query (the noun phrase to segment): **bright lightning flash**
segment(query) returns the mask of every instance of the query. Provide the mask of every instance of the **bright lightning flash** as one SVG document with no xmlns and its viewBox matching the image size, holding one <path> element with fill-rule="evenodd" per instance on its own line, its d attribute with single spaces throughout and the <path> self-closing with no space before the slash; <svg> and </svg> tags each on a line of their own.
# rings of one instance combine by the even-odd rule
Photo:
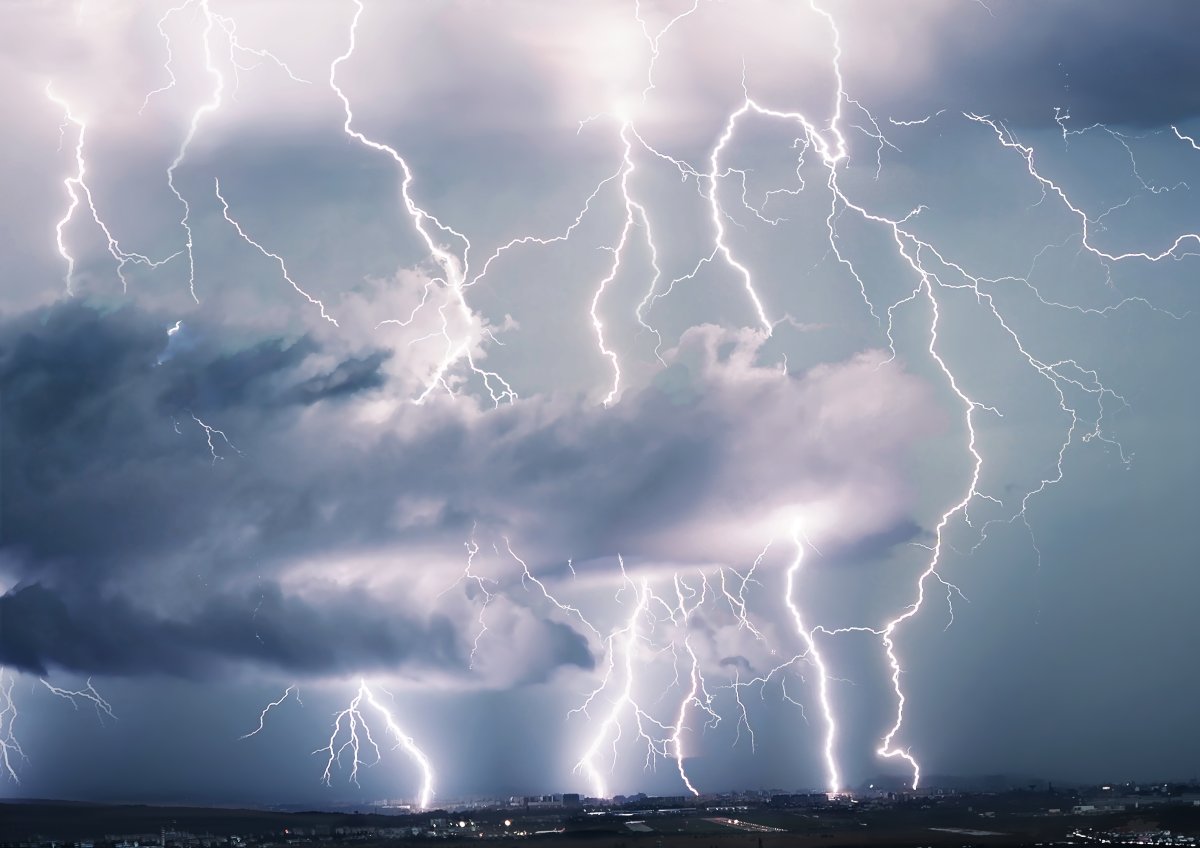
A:
<svg viewBox="0 0 1200 848">
<path fill-rule="evenodd" d="M 434 776 L 431 761 L 417 746 L 413 738 L 403 731 L 393 716 L 391 710 L 379 701 L 364 679 L 360 681 L 358 690 L 345 709 L 336 714 L 328 745 L 314 752 L 328 755 L 322 779 L 327 784 L 331 783 L 333 770 L 345 754 L 351 759 L 349 780 L 357 786 L 359 766 L 370 766 L 382 760 L 382 753 L 364 712 L 364 700 L 383 721 L 386 733 L 395 740 L 394 747 L 403 749 L 419 770 L 421 778 L 416 804 L 423 809 L 429 808 L 433 795 Z M 372 759 L 364 760 L 363 755 L 368 750 Z"/>
</svg>

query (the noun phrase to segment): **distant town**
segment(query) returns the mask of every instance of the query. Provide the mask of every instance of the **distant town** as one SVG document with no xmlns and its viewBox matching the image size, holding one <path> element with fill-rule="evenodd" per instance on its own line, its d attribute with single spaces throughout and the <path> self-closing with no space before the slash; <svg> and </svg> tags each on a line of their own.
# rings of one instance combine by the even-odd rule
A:
<svg viewBox="0 0 1200 848">
<path fill-rule="evenodd" d="M 784 846 L 910 845 L 914 846 L 1021 845 L 1196 845 L 1200 834 L 1200 782 L 1143 785 L 1128 783 L 1066 788 L 1037 782 L 987 791 L 943 788 L 916 792 L 869 788 L 846 794 L 768 790 L 690 796 L 649 796 L 642 794 L 599 799 L 569 793 L 461 801 L 421 812 L 398 800 L 323 811 L 288 809 L 229 809 L 198 807 L 116 806 L 44 801 L 0 803 L 0 848 L 274 848 L 278 846 L 378 846 L 437 841 L 460 844 L 490 840 L 498 848 L 532 841 L 546 847 L 584 844 L 596 848 L 777 848 Z"/>
</svg>

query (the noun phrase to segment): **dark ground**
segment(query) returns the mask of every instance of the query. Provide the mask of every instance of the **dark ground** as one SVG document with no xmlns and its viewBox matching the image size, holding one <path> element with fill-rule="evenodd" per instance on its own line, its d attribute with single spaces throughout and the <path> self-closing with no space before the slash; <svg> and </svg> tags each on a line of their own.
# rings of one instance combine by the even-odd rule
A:
<svg viewBox="0 0 1200 848">
<path fill-rule="evenodd" d="M 937 804 L 877 809 L 813 810 L 757 810 L 738 813 L 695 812 L 685 815 L 637 816 L 654 832 L 632 833 L 619 818 L 578 816 L 556 823 L 567 832 L 516 838 L 409 839 L 404 842 L 460 848 L 485 841 L 492 848 L 803 848 L 807 846 L 1020 846 L 1061 843 L 1073 828 L 1128 831 L 1166 829 L 1178 834 L 1200 836 L 1200 806 L 1163 806 L 1103 815 L 1044 815 L 1045 804 L 1014 804 L 1001 798 L 976 797 Z M 219 836 L 238 835 L 285 841 L 284 830 L 349 827 L 402 827 L 423 824 L 439 813 L 426 813 L 419 816 L 177 807 L 119 806 L 49 802 L 0 803 L 0 844 L 42 839 L 103 841 L 106 835 L 158 833 L 162 828 Z M 494 812 L 449 813 L 451 819 L 469 818 L 488 827 L 509 816 L 515 828 L 540 829 L 547 826 L 545 814 Z M 737 817 L 739 821 L 783 829 L 787 832 L 748 832 L 706 820 L 720 816 Z M 401 841 L 373 838 L 319 843 L 362 846 L 395 845 Z M 997 833 L 985 836 L 938 831 L 931 828 L 956 828 Z"/>
</svg>

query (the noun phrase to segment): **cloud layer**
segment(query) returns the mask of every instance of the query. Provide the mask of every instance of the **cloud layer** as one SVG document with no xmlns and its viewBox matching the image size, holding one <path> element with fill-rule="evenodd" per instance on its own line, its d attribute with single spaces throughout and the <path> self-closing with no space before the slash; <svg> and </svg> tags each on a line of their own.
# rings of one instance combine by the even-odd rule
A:
<svg viewBox="0 0 1200 848">
<path fill-rule="evenodd" d="M 635 563 L 738 561 L 795 523 L 832 550 L 911 523 L 900 468 L 908 449 L 936 423 L 923 385 L 874 352 L 797 376 L 755 364 L 757 336 L 702 327 L 687 334 L 660 378 L 609 411 L 566 400 L 536 399 L 484 414 L 464 403 L 398 404 L 384 421 L 360 417 L 389 394 L 383 351 L 331 359 L 314 338 L 270 339 L 231 350 L 207 342 L 203 327 L 186 327 L 167 337 L 162 320 L 129 306 L 107 315 L 79 302 L 8 318 L 0 329 L 0 376 L 7 387 L 3 415 L 8 594 L 3 597 L 0 662 L 43 673 L 51 667 L 102 674 L 204 674 L 224 662 L 258 663 L 301 676 L 422 667 L 462 673 L 477 600 L 458 596 L 429 607 L 463 567 L 453 554 L 475 531 L 512 539 L 535 570 L 573 558 L 582 564 L 621 552 Z M 559 665 L 593 663 L 585 638 L 561 623 L 541 621 L 506 662 L 522 680 L 541 677 Z M 558 647 L 539 651 L 541 670 L 514 658 L 539 639 Z"/>
</svg>

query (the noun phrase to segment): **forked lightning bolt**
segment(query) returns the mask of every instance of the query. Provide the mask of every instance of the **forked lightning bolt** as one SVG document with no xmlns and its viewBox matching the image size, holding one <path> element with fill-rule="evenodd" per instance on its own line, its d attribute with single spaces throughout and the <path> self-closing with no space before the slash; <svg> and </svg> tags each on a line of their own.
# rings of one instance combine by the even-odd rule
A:
<svg viewBox="0 0 1200 848">
<path fill-rule="evenodd" d="M 0 665 L 0 772 L 15 784 L 20 782 L 18 769 L 21 763 L 29 759 L 21 745 L 16 728 L 19 712 L 12 693 L 18 676 Z M 91 704 L 102 724 L 106 719 L 117 720 L 111 704 L 99 693 L 89 677 L 82 689 L 68 689 L 54 685 L 44 678 L 37 678 L 44 689 L 53 695 L 67 701 L 78 711 L 81 703 Z"/>
<path fill-rule="evenodd" d="M 233 70 L 236 88 L 238 70 L 246 70 L 252 67 L 238 63 L 238 54 L 247 54 L 275 64 L 294 82 L 306 83 L 270 51 L 245 46 L 238 40 L 236 23 L 232 18 L 212 12 L 209 0 L 186 0 L 162 14 L 156 26 L 168 53 L 163 68 L 168 78 L 165 84 L 147 93 L 138 114 L 144 112 L 154 97 L 172 90 L 176 85 L 172 39 L 166 30 L 167 21 L 178 13 L 193 7 L 198 10 L 203 21 L 199 36 L 204 58 L 204 69 L 212 82 L 208 99 L 193 111 L 182 139 L 165 173 L 167 186 L 183 210 L 179 223 L 183 233 L 183 248 L 162 259 L 154 260 L 140 253 L 124 250 L 101 215 L 86 180 L 85 141 L 87 124 L 73 112 L 70 106 L 47 85 L 45 94 L 65 112 L 66 121 L 77 128 L 77 140 L 74 149 L 75 173 L 63 180 L 69 197 L 68 208 L 56 227 L 56 245 L 67 267 L 65 280 L 68 294 L 72 294 L 76 259 L 66 244 L 65 231 L 82 199 L 86 202 L 93 219 L 106 238 L 108 251 L 117 262 L 117 273 L 124 291 L 128 291 L 127 264 L 141 264 L 152 270 L 183 254 L 187 260 L 189 293 L 195 302 L 200 303 L 196 285 L 195 247 L 193 235 L 191 205 L 176 183 L 177 172 L 182 166 L 204 118 L 222 106 L 226 82 L 212 45 L 215 29 L 223 33 L 228 53 L 228 63 Z M 316 302 L 292 283 L 293 287 L 311 301 Z M 322 316 L 328 318 L 322 305 Z"/>
<path fill-rule="evenodd" d="M 19 715 L 16 702 L 12 696 L 17 676 L 8 673 L 4 667 L 0 665 L 0 767 L 8 778 L 16 783 L 20 783 L 17 769 L 22 761 L 27 759 L 16 732 L 16 724 Z"/>
<path fill-rule="evenodd" d="M 364 679 L 360 683 L 358 690 L 345 709 L 336 714 L 328 745 L 314 752 L 328 755 L 323 775 L 324 783 L 331 784 L 334 766 L 339 765 L 344 754 L 350 758 L 349 780 L 357 785 L 359 768 L 382 761 L 382 752 L 371 730 L 364 705 L 364 700 L 383 722 L 386 736 L 393 738 L 395 748 L 402 748 L 421 773 L 416 805 L 424 809 L 429 807 L 433 797 L 433 769 L 430 760 L 417 746 L 413 738 L 403 731 L 388 708 L 379 701 Z M 368 751 L 372 759 L 364 760 L 363 755 Z"/>
<path fill-rule="evenodd" d="M 162 265 L 179 255 L 179 251 L 159 260 L 153 260 L 141 254 L 123 250 L 107 224 L 98 211 L 93 195 L 86 181 L 85 140 L 87 125 L 84 120 L 76 115 L 66 101 L 54 93 L 52 85 L 48 83 L 45 90 L 46 96 L 62 109 L 67 122 L 75 126 L 77 133 L 74 149 L 75 173 L 62 181 L 70 199 L 66 212 L 56 226 L 56 241 L 58 252 L 66 264 L 65 284 L 68 295 L 72 295 L 76 260 L 66 244 L 65 229 L 71 222 L 82 198 L 86 204 L 93 220 L 105 237 L 109 253 L 117 263 L 117 274 L 123 290 L 127 292 L 129 280 L 126 275 L 126 265 L 131 264 L 140 264 L 152 269 Z"/>
<path fill-rule="evenodd" d="M 100 695 L 93 685 L 91 678 L 88 678 L 83 689 L 77 690 L 70 690 L 55 686 L 44 679 L 40 680 L 44 687 L 54 695 L 71 703 L 74 708 L 78 709 L 81 701 L 90 703 L 96 711 L 97 717 L 103 720 L 105 716 L 115 721 L 116 717 L 109 702 Z"/>
</svg>

